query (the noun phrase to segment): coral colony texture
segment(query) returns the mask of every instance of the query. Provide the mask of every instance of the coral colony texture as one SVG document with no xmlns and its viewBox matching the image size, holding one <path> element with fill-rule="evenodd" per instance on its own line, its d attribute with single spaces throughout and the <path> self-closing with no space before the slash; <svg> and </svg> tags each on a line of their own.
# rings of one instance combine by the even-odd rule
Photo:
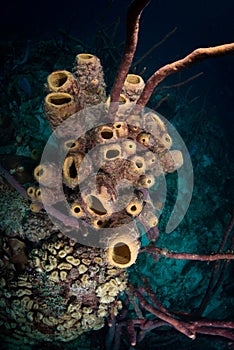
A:
<svg viewBox="0 0 234 350">
<path fill-rule="evenodd" d="M 195 51 L 183 62 L 173 63 L 145 83 L 142 76 L 129 71 L 134 54 L 140 15 L 148 1 L 135 0 L 128 9 L 127 38 L 125 52 L 111 94 L 106 85 L 102 62 L 95 54 L 79 47 L 73 66 L 66 70 L 65 62 L 50 73 L 45 70 L 40 81 L 45 90 L 42 110 L 39 106 L 42 98 L 35 98 L 30 102 L 40 129 L 35 129 L 27 115 L 28 104 L 24 101 L 16 114 L 23 115 L 25 132 L 20 129 L 13 146 L 1 147 L 0 171 L 0 329 L 3 349 L 33 350 L 38 349 L 115 349 L 152 349 L 187 348 L 200 349 L 207 348 L 207 343 L 195 343 L 197 334 L 206 334 L 222 338 L 212 349 L 228 349 L 234 342 L 232 315 L 233 299 L 225 299 L 234 287 L 225 287 L 210 306 L 209 301 L 214 290 L 218 290 L 223 281 L 228 285 L 233 246 L 228 237 L 233 227 L 233 215 L 230 221 L 229 200 L 221 201 L 224 206 L 222 224 L 216 222 L 212 231 L 219 231 L 215 239 L 209 226 L 201 228 L 199 215 L 205 220 L 210 213 L 197 196 L 192 207 L 199 224 L 195 235 L 189 218 L 181 228 L 163 238 L 159 234 L 159 217 L 168 222 L 169 210 L 163 208 L 168 199 L 180 206 L 180 213 L 185 214 L 190 197 L 193 175 L 186 152 L 170 123 L 158 113 L 145 107 L 155 86 L 167 76 L 211 55 L 216 56 L 234 51 L 234 45 Z M 205 155 L 199 161 L 204 166 L 195 169 L 201 177 L 219 177 L 211 158 Z M 18 79 L 18 87 L 24 91 L 24 99 L 32 94 L 27 79 Z M 181 175 L 184 188 L 178 187 L 183 203 L 175 202 L 175 183 Z M 201 244 L 201 254 L 177 253 L 166 250 L 167 243 L 176 250 L 198 252 Z M 212 189 L 209 200 L 218 212 L 216 191 Z M 9 134 L 4 135 L 4 143 L 12 139 L 14 132 L 9 126 Z M 212 278 L 208 263 L 217 259 Z M 167 100 L 166 94 L 154 102 L 159 105 Z M 165 195 L 165 179 L 169 177 L 169 193 Z M 204 272 L 197 263 L 184 260 L 202 260 Z M 223 311 L 218 315 L 216 302 Z M 212 239 L 212 248 L 208 247 L 208 238 Z M 42 52 L 47 49 L 40 45 L 37 49 Z M 195 145 L 191 152 L 198 157 Z M 11 109 L 13 116 L 16 110 L 13 103 Z M 5 125 L 6 119 L 2 116 L 1 125 Z M 193 131 L 192 122 L 188 120 L 189 127 Z M 172 110 L 172 101 L 166 106 Z M 16 63 L 12 71 L 19 69 Z M 216 144 L 222 143 L 217 137 Z M 219 260 L 226 261 L 220 266 Z M 17 126 L 17 116 L 13 121 Z M 202 240 L 207 235 L 207 241 Z"/>
</svg>

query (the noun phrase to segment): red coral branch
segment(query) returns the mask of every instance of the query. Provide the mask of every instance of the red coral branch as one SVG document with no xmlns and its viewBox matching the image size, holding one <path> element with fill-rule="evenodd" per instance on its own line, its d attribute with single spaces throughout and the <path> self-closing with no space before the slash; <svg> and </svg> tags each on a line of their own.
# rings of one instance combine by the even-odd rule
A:
<svg viewBox="0 0 234 350">
<path fill-rule="evenodd" d="M 158 302 L 153 292 L 150 288 L 147 281 L 145 280 L 146 284 L 146 288 L 142 286 L 137 290 L 129 283 L 129 288 L 135 295 L 138 299 L 141 307 L 148 311 L 156 317 L 156 320 L 138 319 L 132 319 L 118 323 L 118 333 L 117 331 L 118 346 L 122 335 L 120 333 L 123 328 L 127 328 L 130 340 L 132 346 L 143 339 L 146 333 L 156 328 L 164 326 L 170 326 L 174 328 L 191 339 L 195 339 L 197 334 L 205 334 L 223 337 L 232 341 L 234 341 L 234 335 L 233 331 L 234 327 L 234 322 L 226 321 L 214 321 L 203 319 L 197 321 L 191 320 L 192 315 L 187 314 L 186 316 L 187 322 L 178 318 L 178 315 L 171 313 L 162 306 L 160 302 Z M 140 328 L 140 332 L 137 333 L 136 327 Z M 147 295 L 147 298 L 143 295 Z"/>
<path fill-rule="evenodd" d="M 153 92 L 155 87 L 162 81 L 167 77 L 172 74 L 179 72 L 184 69 L 188 68 L 192 65 L 207 58 L 212 57 L 216 57 L 226 55 L 234 52 L 234 43 L 229 43 L 231 44 L 226 44 L 213 47 L 205 48 L 200 48 L 196 49 L 191 53 L 182 59 L 176 61 L 168 64 L 162 67 L 155 72 L 148 80 L 142 93 L 137 102 L 137 105 L 133 112 L 134 113 L 146 105 Z"/>
<path fill-rule="evenodd" d="M 184 334 L 188 337 L 192 339 L 195 339 L 195 332 L 188 328 L 188 327 L 187 323 L 173 318 L 169 313 L 166 314 L 158 310 L 153 306 L 147 302 L 147 301 L 142 295 L 139 291 L 133 289 L 133 287 L 129 286 L 138 298 L 141 305 L 144 308 L 152 314 L 159 318 L 159 319 L 164 321 L 168 323 L 168 324 L 172 326 L 179 331 Z"/>
<path fill-rule="evenodd" d="M 143 10 L 150 1 L 151 0 L 134 0 L 128 9 L 127 17 L 126 38 L 124 54 L 123 55 L 118 71 L 112 90 L 111 95 L 111 102 L 119 102 L 119 97 L 125 80 L 129 70 L 132 63 L 138 40 L 139 24 L 140 17 Z"/>
<path fill-rule="evenodd" d="M 209 300 L 211 293 L 213 294 L 215 290 L 217 290 L 223 279 L 224 273 L 229 263 L 229 261 L 225 261 L 216 284 L 215 283 L 219 271 L 220 263 L 217 261 L 214 265 L 212 273 L 210 277 L 209 283 L 205 294 L 199 308 L 198 309 L 196 313 L 197 315 L 201 315 L 204 311 L 205 310 Z M 219 246 L 218 253 L 220 253 L 224 247 L 224 246 L 233 227 L 234 223 L 234 210 L 233 208 L 232 216 L 227 227 L 225 231 L 221 242 Z M 230 249 L 233 249 L 234 244 L 233 239 L 231 245 Z"/>
<path fill-rule="evenodd" d="M 192 254 L 186 253 L 176 253 L 167 251 L 167 249 L 150 246 L 146 246 L 148 247 L 143 247 L 140 252 L 146 251 L 150 253 L 166 257 L 166 258 L 170 258 L 182 260 L 187 260 L 206 261 L 227 260 L 233 260 L 234 258 L 234 254 L 228 253 L 222 253 L 207 255 Z"/>
</svg>

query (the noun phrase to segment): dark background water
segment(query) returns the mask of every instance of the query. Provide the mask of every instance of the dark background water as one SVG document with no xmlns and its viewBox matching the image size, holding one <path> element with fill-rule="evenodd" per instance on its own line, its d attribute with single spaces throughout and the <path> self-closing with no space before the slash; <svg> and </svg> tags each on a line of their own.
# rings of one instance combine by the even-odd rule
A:
<svg viewBox="0 0 234 350">
<path fill-rule="evenodd" d="M 152 0 L 145 10 L 142 16 L 138 48 L 136 54 L 138 58 L 143 54 L 154 44 L 162 39 L 168 32 L 177 27 L 176 33 L 165 43 L 153 52 L 144 63 L 147 67 L 146 77 L 153 73 L 155 69 L 169 62 L 182 57 L 198 47 L 212 46 L 233 41 L 234 35 L 234 23 L 233 19 L 234 5 L 232 0 L 215 1 L 211 0 L 185 1 L 168 1 Z M 110 36 L 115 22 L 119 17 L 118 38 L 120 43 L 124 38 L 126 9 L 129 1 L 102 0 L 98 1 L 54 1 L 3 1 L 0 16 L 0 38 L 4 40 L 12 39 L 33 40 L 42 38 L 47 39 L 57 34 L 59 29 L 63 29 L 78 38 L 87 41 L 92 39 L 97 30 L 98 23 L 108 27 Z M 227 57 L 207 60 L 193 68 L 189 73 L 185 72 L 184 77 L 203 71 L 204 75 L 193 83 L 193 87 L 200 95 L 205 94 L 209 96 L 207 103 L 219 113 L 228 138 L 232 139 L 233 127 L 233 69 L 234 57 Z"/>
</svg>

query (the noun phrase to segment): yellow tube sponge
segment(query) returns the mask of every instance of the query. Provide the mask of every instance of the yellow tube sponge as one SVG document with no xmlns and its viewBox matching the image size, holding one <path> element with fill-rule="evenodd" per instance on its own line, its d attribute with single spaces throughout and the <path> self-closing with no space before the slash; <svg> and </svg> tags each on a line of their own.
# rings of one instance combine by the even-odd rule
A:
<svg viewBox="0 0 234 350">
<path fill-rule="evenodd" d="M 126 212 L 134 217 L 139 215 L 142 210 L 143 206 L 140 200 L 136 198 L 135 198 L 130 201 L 130 202 L 126 207 Z"/>
<path fill-rule="evenodd" d="M 106 255 L 106 259 L 108 264 L 121 268 L 127 268 L 134 264 L 137 258 L 140 245 L 138 240 L 137 229 L 134 225 L 124 225 L 116 228 L 116 233 L 114 233 L 112 237 L 110 237 L 107 244 Z"/>
<path fill-rule="evenodd" d="M 75 202 L 74 202 L 71 207 L 71 214 L 75 217 L 80 218 L 85 216 L 85 214 L 83 209 L 79 203 Z"/>
<path fill-rule="evenodd" d="M 146 188 L 150 188 L 155 184 L 155 180 L 153 175 L 147 174 L 143 174 L 145 175 L 141 175 L 138 182 L 138 186 L 141 187 Z"/>
<path fill-rule="evenodd" d="M 121 121 L 125 121 L 129 113 L 132 108 L 132 104 L 129 99 L 128 97 L 123 94 L 120 94 L 119 101 L 118 109 L 114 118 L 111 118 L 117 122 Z M 106 109 L 108 112 L 110 105 L 110 96 L 109 96 L 106 101 Z"/>
<path fill-rule="evenodd" d="M 116 131 L 116 135 L 117 133 L 118 138 L 127 138 L 128 136 L 128 126 L 126 122 L 115 122 L 113 125 L 113 126 Z"/>
<path fill-rule="evenodd" d="M 141 76 L 133 74 L 128 74 L 124 83 L 123 90 L 122 88 L 122 93 L 128 97 L 131 102 L 136 102 L 138 99 L 143 90 L 145 85 L 144 81 Z"/>
<path fill-rule="evenodd" d="M 183 158 L 182 153 L 178 150 L 173 150 L 166 153 L 161 157 L 160 161 L 161 165 L 165 172 L 171 173 L 180 168 L 183 164 Z"/>
<path fill-rule="evenodd" d="M 56 183 L 60 178 L 60 172 L 54 164 L 50 163 L 45 163 L 47 164 L 41 164 L 37 166 L 34 170 L 34 175 L 35 179 L 43 185 L 50 188 L 56 187 Z"/>
<path fill-rule="evenodd" d="M 74 69 L 73 67 L 74 74 L 78 81 L 79 85 L 81 89 L 81 94 L 85 105 L 88 106 L 95 105 L 105 101 L 106 98 L 105 85 L 103 74 L 102 66 L 99 59 L 95 56 L 91 54 L 85 53 L 81 53 L 76 56 L 76 63 Z"/>
<path fill-rule="evenodd" d="M 130 157 L 134 155 L 135 155 L 137 147 L 136 148 L 136 143 L 132 140 L 128 139 L 128 140 L 123 141 L 121 147 L 122 145 L 122 149 L 124 158 L 128 159 L 128 157 Z"/>
<path fill-rule="evenodd" d="M 51 73 L 47 78 L 47 88 L 49 92 L 63 92 L 68 93 L 72 95 L 74 95 L 78 97 L 80 96 L 80 88 L 76 79 L 72 74 L 71 72 L 64 70 L 59 70 Z"/>
<path fill-rule="evenodd" d="M 151 112 L 147 112 L 149 113 L 144 114 L 142 118 L 142 127 L 144 131 L 145 132 L 150 133 L 152 136 L 152 144 L 149 144 L 150 148 L 156 153 L 162 153 L 166 150 L 171 148 L 172 144 L 172 140 L 170 135 L 168 134 L 167 129 L 164 123 L 160 117 L 156 114 Z"/>
<path fill-rule="evenodd" d="M 36 194 L 35 196 L 36 190 L 33 186 L 31 186 L 27 188 L 27 193 L 28 197 L 32 200 L 35 200 L 36 198 Z"/>
<path fill-rule="evenodd" d="M 152 112 L 147 112 L 149 113 L 144 114 L 142 118 L 142 125 L 143 129 L 150 133 L 156 137 L 160 138 L 162 134 L 166 133 L 167 131 L 166 127 L 164 123 L 161 119 L 157 114 Z"/>
<path fill-rule="evenodd" d="M 145 173 L 146 167 L 144 157 L 136 155 L 134 155 L 134 156 L 130 158 L 131 164 L 131 171 L 135 173 L 141 175 Z"/>
<path fill-rule="evenodd" d="M 85 154 L 86 140 L 85 136 L 79 137 L 77 140 L 73 138 L 67 138 L 64 142 L 63 147 L 64 151 L 68 154 L 71 154 L 79 152 Z"/>
<path fill-rule="evenodd" d="M 118 138 L 116 130 L 112 125 L 103 125 L 99 126 L 93 130 L 90 137 L 92 144 L 93 145 L 101 143 L 101 144 L 105 143 L 109 143 L 117 141 Z"/>
<path fill-rule="evenodd" d="M 44 104 L 44 108 L 45 116 L 49 123 L 53 131 L 57 126 L 58 126 L 65 120 L 70 116 L 77 112 L 81 109 L 81 106 L 76 98 L 72 95 L 67 93 L 61 92 L 52 92 L 54 93 L 49 93 L 45 98 Z"/>
<path fill-rule="evenodd" d="M 148 229 L 157 226 L 158 222 L 158 219 L 155 213 L 155 209 L 153 204 L 150 201 L 146 203 L 143 210 L 140 214 L 138 218 L 141 223 Z"/>
<path fill-rule="evenodd" d="M 84 204 L 87 211 L 91 217 L 99 219 L 100 218 L 104 218 L 109 217 L 112 213 L 113 212 L 111 204 L 109 200 L 109 196 L 107 196 L 105 192 L 105 194 L 100 193 L 100 194 L 93 192 L 83 197 Z"/>
<path fill-rule="evenodd" d="M 112 143 L 114 144 L 110 144 L 101 146 L 99 151 L 100 153 L 100 157 L 103 162 L 109 161 L 112 160 L 119 158 L 122 158 L 122 150 L 120 145 L 118 144 Z"/>
<path fill-rule="evenodd" d="M 92 170 L 92 166 L 91 161 L 88 155 L 85 155 L 79 152 L 73 154 L 71 154 L 66 157 L 63 166 L 63 180 L 64 184 L 73 189 L 74 188 L 80 183 L 83 182 L 86 177 L 88 177 Z"/>
<path fill-rule="evenodd" d="M 39 213 L 41 211 L 42 207 L 41 205 L 35 203 L 31 203 L 30 206 L 30 210 L 35 213 Z"/>
</svg>

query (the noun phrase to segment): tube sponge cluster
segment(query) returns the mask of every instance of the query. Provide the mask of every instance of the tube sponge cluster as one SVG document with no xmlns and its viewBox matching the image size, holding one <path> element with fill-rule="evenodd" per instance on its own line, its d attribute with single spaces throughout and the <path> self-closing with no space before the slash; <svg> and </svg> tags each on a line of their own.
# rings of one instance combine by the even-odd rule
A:
<svg viewBox="0 0 234 350">
<path fill-rule="evenodd" d="M 154 112 L 140 112 L 134 115 L 131 110 L 139 97 L 145 85 L 142 77 L 132 74 L 128 74 L 121 93 L 117 111 L 103 123 L 103 115 L 108 115 L 110 104 L 110 97 L 106 98 L 105 85 L 102 67 L 99 59 L 90 53 L 77 54 L 73 74 L 65 70 L 53 72 L 48 76 L 47 83 L 48 94 L 45 99 L 44 107 L 45 115 L 56 135 L 60 139 L 63 151 L 66 155 L 60 170 L 55 164 L 40 164 L 35 170 L 34 174 L 42 189 L 42 201 L 54 206 L 59 202 L 60 198 L 55 178 L 63 183 L 63 190 L 70 207 L 70 215 L 90 226 L 95 231 L 106 229 L 104 237 L 107 262 L 115 266 L 125 268 L 133 264 L 136 260 L 139 247 L 139 235 L 135 220 L 139 221 L 148 230 L 157 225 L 158 219 L 153 206 L 148 197 L 144 195 L 145 191 L 154 186 L 156 178 L 166 173 L 175 172 L 183 163 L 183 158 L 181 152 L 177 150 L 170 150 L 172 146 L 172 140 L 162 119 Z M 69 117 L 69 122 L 63 129 L 62 124 Z M 85 236 L 86 230 L 81 230 L 80 234 Z"/>
<path fill-rule="evenodd" d="M 34 178 L 40 184 L 32 183 L 27 190 L 28 197 L 32 201 L 29 212 L 27 202 L 10 190 L 5 188 L 1 200 L 4 210 L 0 228 L 6 233 L 0 237 L 0 265 L 2 272 L 0 280 L 1 298 L 0 324 L 8 337 L 9 330 L 15 330 L 16 337 L 21 341 L 27 336 L 29 344 L 36 344 L 40 341 L 66 342 L 75 339 L 78 335 L 88 331 L 103 328 L 106 318 L 112 320 L 122 306 L 117 294 L 127 289 L 127 268 L 136 262 L 140 245 L 137 221 L 147 230 L 158 225 L 158 217 L 155 208 L 156 203 L 152 203 L 148 195 L 148 190 L 155 187 L 160 176 L 178 169 L 184 162 L 180 151 L 172 149 L 173 141 L 164 122 L 156 113 L 143 111 L 136 114 L 131 112 L 144 86 L 143 78 L 135 75 L 128 75 L 121 94 L 117 110 L 114 114 L 110 113 L 110 98 L 106 96 L 102 67 L 99 59 L 93 55 L 84 53 L 77 55 L 73 73 L 63 70 L 52 72 L 47 79 L 47 94 L 44 101 L 44 111 L 58 145 L 53 144 L 51 161 L 43 161 L 34 169 Z M 63 217 L 75 222 L 82 240 L 71 239 L 69 227 Z M 55 215 L 66 198 L 66 216 Z M 101 246 L 85 244 L 91 238 L 100 237 Z M 47 216 L 45 203 L 53 212 Z M 55 221 L 50 220 L 54 214 Z"/>
</svg>

